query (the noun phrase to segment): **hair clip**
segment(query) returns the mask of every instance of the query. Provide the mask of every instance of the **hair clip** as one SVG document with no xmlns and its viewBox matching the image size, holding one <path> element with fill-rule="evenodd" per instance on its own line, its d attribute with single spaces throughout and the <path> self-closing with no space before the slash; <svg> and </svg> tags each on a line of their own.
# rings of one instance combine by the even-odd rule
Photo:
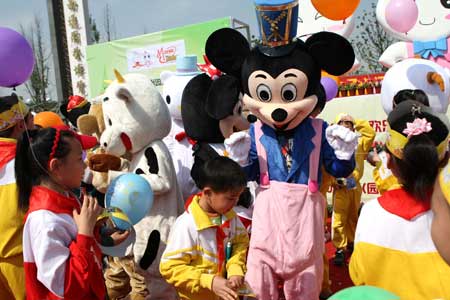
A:
<svg viewBox="0 0 450 300">
<path fill-rule="evenodd" d="M 413 116 L 416 116 L 416 112 L 418 114 L 422 114 L 421 110 L 421 106 L 416 105 L 414 104 L 411 109 L 411 112 Z"/>
</svg>

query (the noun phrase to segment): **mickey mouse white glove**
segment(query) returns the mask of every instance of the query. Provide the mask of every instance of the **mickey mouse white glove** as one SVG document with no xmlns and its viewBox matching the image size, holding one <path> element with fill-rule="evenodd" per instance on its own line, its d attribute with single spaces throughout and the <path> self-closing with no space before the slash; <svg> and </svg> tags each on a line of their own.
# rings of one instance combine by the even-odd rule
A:
<svg viewBox="0 0 450 300">
<path fill-rule="evenodd" d="M 336 157 L 341 160 L 350 160 L 358 144 L 358 134 L 345 127 L 338 125 L 332 125 L 326 128 L 326 138 L 331 147 L 334 149 Z"/>
<path fill-rule="evenodd" d="M 228 153 L 228 157 L 240 164 L 238 165 L 244 166 L 248 165 L 248 159 L 251 143 L 251 138 L 248 132 L 243 131 L 233 133 L 229 138 L 224 140 L 225 149 Z"/>
</svg>

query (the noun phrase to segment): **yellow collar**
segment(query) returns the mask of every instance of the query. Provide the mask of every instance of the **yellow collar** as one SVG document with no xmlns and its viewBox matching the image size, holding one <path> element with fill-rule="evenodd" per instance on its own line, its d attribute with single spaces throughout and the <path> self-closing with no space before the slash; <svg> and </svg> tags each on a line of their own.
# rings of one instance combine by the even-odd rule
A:
<svg viewBox="0 0 450 300">
<path fill-rule="evenodd" d="M 389 136 L 387 141 L 386 146 L 393 155 L 399 159 L 403 159 L 403 150 L 408 142 L 408 138 L 400 133 L 392 129 L 388 128 L 388 132 Z M 448 143 L 449 137 L 448 137 L 442 141 L 441 144 L 436 147 L 439 157 L 440 161 L 443 159 L 448 148 Z"/>
<path fill-rule="evenodd" d="M 0 142 L 6 142 L 13 143 L 17 143 L 17 140 L 12 138 L 6 138 L 0 137 Z"/>
<path fill-rule="evenodd" d="M 188 210 L 189 212 L 193 217 L 198 231 L 213 227 L 217 227 L 217 225 L 213 224 L 210 218 L 206 212 L 201 208 L 199 204 L 200 196 L 196 195 L 189 206 Z M 236 217 L 236 214 L 232 208 L 231 210 L 224 215 L 227 221 Z"/>
</svg>

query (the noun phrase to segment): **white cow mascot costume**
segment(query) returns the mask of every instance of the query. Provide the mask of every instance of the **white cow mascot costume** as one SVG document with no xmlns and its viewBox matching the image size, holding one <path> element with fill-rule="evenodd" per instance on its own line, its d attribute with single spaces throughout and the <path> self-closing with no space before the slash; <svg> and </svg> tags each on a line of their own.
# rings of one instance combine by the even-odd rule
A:
<svg viewBox="0 0 450 300">
<path fill-rule="evenodd" d="M 379 59 L 380 63 L 387 67 L 391 67 L 395 63 L 408 58 L 421 58 L 431 60 L 448 69 L 450 68 L 450 1 L 446 0 L 379 0 L 377 4 L 377 19 L 384 29 L 394 37 L 403 41 L 395 43 L 388 47 Z"/>
<path fill-rule="evenodd" d="M 168 107 L 172 120 L 171 132 L 163 140 L 167 146 L 172 157 L 175 170 L 184 201 L 199 191 L 191 177 L 190 173 L 194 160 L 192 153 L 192 146 L 186 136 L 181 114 L 181 100 L 184 89 L 190 80 L 200 73 L 197 68 L 197 56 L 193 55 L 187 56 L 177 56 L 176 63 L 176 71 L 163 71 L 160 76 L 163 87 L 162 95 Z"/>
<path fill-rule="evenodd" d="M 101 137 L 100 143 L 107 153 L 122 157 L 128 152 L 132 157 L 128 171 L 141 175 L 149 182 L 154 194 L 153 206 L 147 216 L 134 226 L 136 233 L 136 241 L 133 248 L 133 252 L 136 262 L 140 261 L 145 250 L 149 237 L 153 230 L 159 231 L 161 240 L 156 258 L 145 274 L 147 285 L 152 299 L 177 299 L 175 291 L 161 276 L 159 272 L 159 262 L 166 245 L 170 230 L 178 215 L 182 213 L 184 208 L 182 200 L 170 154 L 162 139 L 170 132 L 171 122 L 168 109 L 158 91 L 146 75 L 138 74 L 128 74 L 123 76 L 115 70 L 116 78 L 105 91 L 103 101 L 103 109 L 106 128 Z M 109 171 L 110 181 L 124 172 Z"/>
<path fill-rule="evenodd" d="M 297 33 L 297 37 L 298 37 L 305 41 L 312 35 L 319 32 L 324 31 L 332 32 L 340 35 L 348 39 L 354 30 L 355 24 L 355 14 L 353 14 L 344 20 L 335 21 L 322 16 L 312 4 L 311 0 L 298 0 L 299 10 Z M 360 68 L 360 61 L 355 57 L 355 63 L 351 70 L 346 73 L 349 73 L 355 71 Z"/>
<path fill-rule="evenodd" d="M 449 105 L 450 95 L 450 78 L 446 69 L 435 63 L 429 60 L 419 59 L 406 59 L 394 65 L 387 71 L 383 80 L 381 92 L 381 98 L 384 111 L 388 114 L 393 110 L 393 100 L 395 95 L 401 90 L 408 89 L 413 91 L 419 89 L 425 92 L 428 98 L 430 106 L 434 112 L 442 113 L 446 113 Z"/>
</svg>

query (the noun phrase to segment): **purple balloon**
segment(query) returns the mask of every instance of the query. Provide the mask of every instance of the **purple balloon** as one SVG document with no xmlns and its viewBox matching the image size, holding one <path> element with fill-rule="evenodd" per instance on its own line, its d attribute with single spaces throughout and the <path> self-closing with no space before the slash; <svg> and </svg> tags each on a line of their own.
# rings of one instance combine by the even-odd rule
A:
<svg viewBox="0 0 450 300">
<path fill-rule="evenodd" d="M 19 33 L 11 29 L 4 27 L 0 27 L 0 86 L 5 87 L 14 87 L 20 85 L 28 79 L 32 73 L 35 61 L 33 51 L 27 40 Z"/>
<path fill-rule="evenodd" d="M 338 86 L 336 82 L 336 81 L 331 78 L 327 77 L 322 77 L 321 79 L 321 83 L 324 88 L 326 95 L 326 101 L 329 101 L 336 97 L 338 92 Z"/>
</svg>

